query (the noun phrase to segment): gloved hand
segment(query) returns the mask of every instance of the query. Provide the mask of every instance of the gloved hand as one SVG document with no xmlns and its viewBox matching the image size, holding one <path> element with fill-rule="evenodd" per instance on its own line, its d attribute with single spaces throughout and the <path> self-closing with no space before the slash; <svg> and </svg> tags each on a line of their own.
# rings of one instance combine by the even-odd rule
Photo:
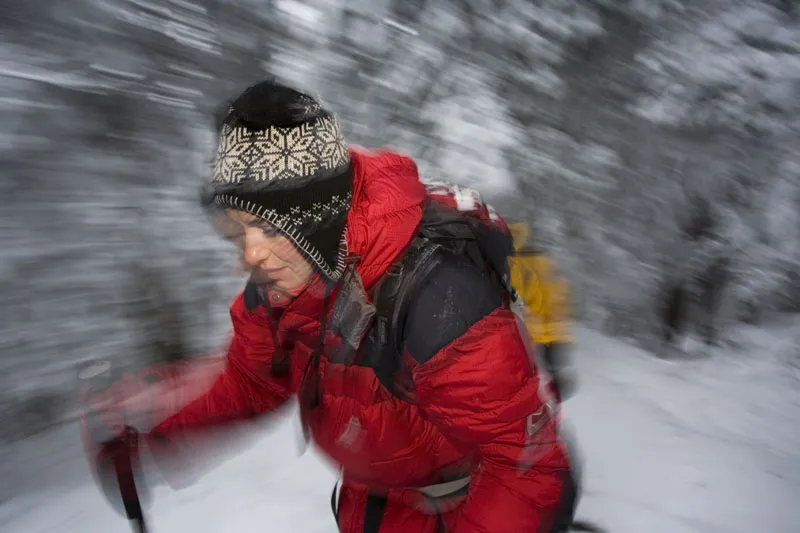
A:
<svg viewBox="0 0 800 533">
<path fill-rule="evenodd" d="M 153 469 L 145 473 L 142 466 L 154 465 L 169 486 L 176 488 L 184 486 L 194 479 L 194 474 L 178 445 L 168 437 L 153 430 L 160 421 L 177 409 L 176 404 L 181 400 L 169 395 L 170 390 L 179 388 L 180 377 L 185 370 L 185 365 L 162 365 L 148 368 L 137 375 L 127 373 L 114 380 L 109 365 L 99 364 L 81 374 L 82 386 L 80 396 L 82 437 L 88 462 L 98 484 L 115 509 L 120 510 L 124 508 L 121 501 L 116 468 L 132 468 L 133 479 L 143 501 L 147 504 L 148 488 L 159 476 Z M 141 460 L 148 455 L 155 461 L 150 462 Z"/>
<path fill-rule="evenodd" d="M 81 377 L 82 385 L 79 398 L 81 409 L 80 418 L 82 439 L 89 466 L 101 490 L 113 508 L 130 519 L 142 518 L 141 504 L 149 501 L 147 487 L 144 481 L 140 464 L 140 435 L 138 430 L 128 423 L 126 413 L 119 408 L 120 400 L 138 388 L 136 381 L 129 374 L 117 381 L 112 380 L 109 364 L 101 365 L 83 371 Z"/>
</svg>

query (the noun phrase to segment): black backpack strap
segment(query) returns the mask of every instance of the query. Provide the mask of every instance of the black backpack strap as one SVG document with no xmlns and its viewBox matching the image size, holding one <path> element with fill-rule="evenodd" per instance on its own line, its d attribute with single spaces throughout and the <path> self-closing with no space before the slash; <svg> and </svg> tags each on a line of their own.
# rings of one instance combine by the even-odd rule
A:
<svg viewBox="0 0 800 533">
<path fill-rule="evenodd" d="M 489 271 L 501 289 L 513 299 L 513 290 L 508 282 L 509 278 L 508 256 L 512 249 L 511 237 L 492 232 L 476 218 L 461 213 L 438 202 L 428 199 L 424 207 L 422 221 L 416 237 L 399 260 L 392 264 L 372 294 L 372 299 L 376 309 L 373 325 L 362 348 L 358 364 L 372 368 L 383 385 L 394 395 L 403 398 L 409 396 L 402 386 L 408 378 L 398 372 L 402 366 L 403 338 L 406 317 L 410 305 L 433 270 L 450 254 L 465 257 L 482 271 Z"/>
<path fill-rule="evenodd" d="M 373 293 L 373 299 L 376 309 L 373 326 L 367 339 L 369 344 L 363 351 L 359 364 L 373 368 L 381 383 L 393 394 L 402 398 L 403 394 L 397 388 L 396 375 L 401 362 L 403 347 L 402 333 L 405 316 L 412 298 L 427 278 L 429 273 L 441 262 L 441 246 L 421 236 L 414 239 L 400 259 L 391 265 L 386 274 Z"/>
</svg>

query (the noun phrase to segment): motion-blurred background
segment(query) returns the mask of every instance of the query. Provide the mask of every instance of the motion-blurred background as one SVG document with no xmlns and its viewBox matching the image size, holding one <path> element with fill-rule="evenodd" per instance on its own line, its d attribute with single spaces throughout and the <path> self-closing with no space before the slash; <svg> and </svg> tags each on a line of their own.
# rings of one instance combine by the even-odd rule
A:
<svg viewBox="0 0 800 533">
<path fill-rule="evenodd" d="M 800 4 L 785 0 L 14 0 L 0 13 L 0 280 L 0 440 L 11 444 L 73 416 L 75 372 L 86 362 L 108 357 L 125 366 L 200 354 L 221 345 L 228 329 L 227 305 L 242 283 L 233 276 L 231 251 L 211 231 L 196 201 L 201 180 L 207 176 L 212 152 L 212 112 L 227 98 L 271 73 L 321 96 L 339 115 L 349 142 L 369 146 L 392 145 L 414 155 L 425 177 L 451 180 L 478 188 L 505 216 L 530 222 L 535 242 L 547 250 L 570 281 L 575 318 L 588 326 L 654 351 L 677 301 L 686 303 L 680 330 L 714 346 L 713 358 L 743 346 L 742 324 L 795 323 L 781 332 L 793 336 L 780 354 L 789 373 L 800 368 L 800 150 Z"/>
</svg>

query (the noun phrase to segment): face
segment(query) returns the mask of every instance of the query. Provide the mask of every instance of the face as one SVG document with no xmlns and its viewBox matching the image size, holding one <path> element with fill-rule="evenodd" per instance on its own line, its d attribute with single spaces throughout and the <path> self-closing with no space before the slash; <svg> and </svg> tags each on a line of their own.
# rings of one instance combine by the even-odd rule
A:
<svg viewBox="0 0 800 533">
<path fill-rule="evenodd" d="M 236 244 L 240 251 L 241 266 L 249 274 L 252 281 L 259 284 L 271 284 L 278 288 L 288 291 L 301 287 L 310 279 L 313 273 L 313 268 L 300 251 L 284 236 L 263 220 L 246 212 L 230 209 L 226 209 L 217 221 L 218 228 L 227 239 Z"/>
</svg>

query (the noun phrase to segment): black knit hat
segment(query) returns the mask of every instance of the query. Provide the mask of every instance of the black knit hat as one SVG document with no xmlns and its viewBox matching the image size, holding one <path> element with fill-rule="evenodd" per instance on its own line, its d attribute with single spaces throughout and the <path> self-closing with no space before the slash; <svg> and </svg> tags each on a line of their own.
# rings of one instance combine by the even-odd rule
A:
<svg viewBox="0 0 800 533">
<path fill-rule="evenodd" d="M 265 81 L 252 86 L 233 101 L 220 124 L 218 146 L 213 178 L 204 193 L 204 201 L 207 205 L 244 211 L 260 217 L 288 237 L 323 275 L 330 279 L 339 279 L 344 269 L 346 219 L 351 202 L 353 181 L 349 151 L 334 115 L 325 109 L 319 100 L 273 81 Z"/>
</svg>

